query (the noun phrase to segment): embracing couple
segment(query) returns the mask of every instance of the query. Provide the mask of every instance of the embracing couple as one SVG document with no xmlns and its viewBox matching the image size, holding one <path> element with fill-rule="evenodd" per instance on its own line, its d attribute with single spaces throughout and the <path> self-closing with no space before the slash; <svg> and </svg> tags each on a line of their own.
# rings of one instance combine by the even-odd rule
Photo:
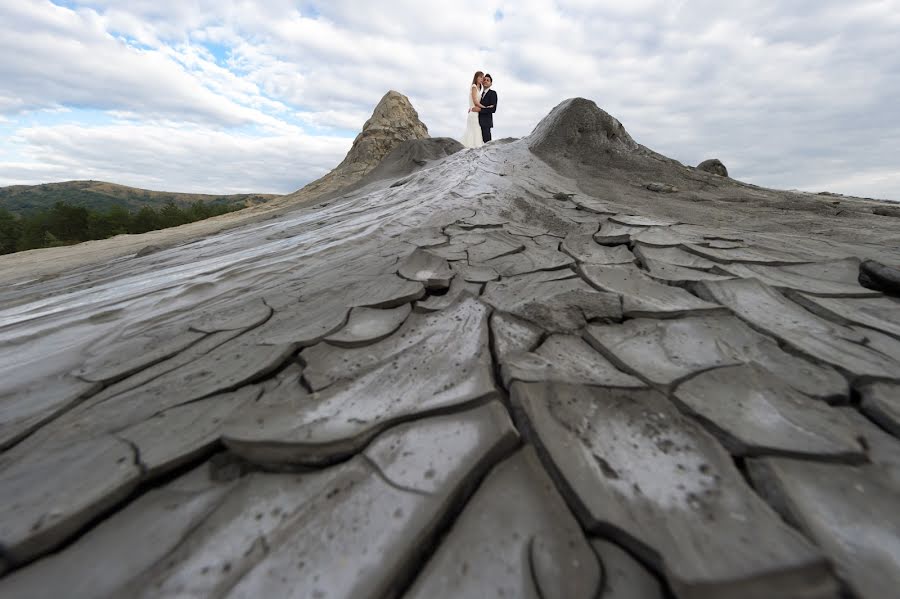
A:
<svg viewBox="0 0 900 599">
<path fill-rule="evenodd" d="M 493 114 L 496 110 L 497 104 L 497 93 L 491 89 L 492 83 L 492 78 L 490 74 L 485 74 L 481 71 L 477 71 L 474 75 L 469 94 L 469 109 L 466 129 L 461 142 L 465 148 L 477 148 L 491 140 L 491 129 L 493 125 Z"/>
</svg>

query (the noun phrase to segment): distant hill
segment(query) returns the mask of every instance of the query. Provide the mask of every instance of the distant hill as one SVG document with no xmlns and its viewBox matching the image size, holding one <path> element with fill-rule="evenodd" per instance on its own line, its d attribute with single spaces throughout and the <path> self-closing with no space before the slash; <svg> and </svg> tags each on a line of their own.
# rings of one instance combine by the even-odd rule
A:
<svg viewBox="0 0 900 599">
<path fill-rule="evenodd" d="M 0 187 L 0 207 L 20 215 L 26 215 L 52 207 L 57 202 L 65 202 L 73 206 L 83 207 L 98 211 L 106 211 L 113 207 L 123 207 L 131 211 L 137 211 L 146 206 L 159 210 L 171 201 L 180 207 L 187 207 L 196 202 L 213 205 L 229 205 L 240 204 L 251 206 L 263 203 L 279 196 L 272 194 L 249 194 L 217 195 L 152 191 L 99 181 L 84 180 L 34 185 L 21 185 Z"/>
</svg>

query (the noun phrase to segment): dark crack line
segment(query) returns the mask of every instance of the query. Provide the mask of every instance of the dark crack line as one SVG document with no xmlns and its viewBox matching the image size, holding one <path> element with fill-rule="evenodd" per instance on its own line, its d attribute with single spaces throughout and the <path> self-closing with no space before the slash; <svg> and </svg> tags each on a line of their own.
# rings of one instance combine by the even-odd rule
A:
<svg viewBox="0 0 900 599">
<path fill-rule="evenodd" d="M 481 407 L 492 401 L 502 400 L 502 387 L 476 398 L 452 405 L 438 407 L 410 414 L 406 414 L 382 422 L 359 435 L 360 445 L 344 450 L 336 450 L 314 461 L 299 462 L 288 464 L 273 462 L 268 463 L 252 462 L 253 465 L 264 471 L 277 472 L 299 472 L 323 470 L 348 461 L 365 452 L 370 445 L 382 435 L 396 427 L 420 420 L 452 415 Z M 322 449 L 318 444 L 315 448 Z"/>
<path fill-rule="evenodd" d="M 133 462 L 140 471 L 141 476 L 133 487 L 117 500 L 115 500 L 85 523 L 73 531 L 55 546 L 32 558 L 22 561 L 9 562 L 11 569 L 1 574 L 8 577 L 10 572 L 24 567 L 50 554 L 60 554 L 68 550 L 86 534 L 105 522 L 114 515 L 129 507 L 146 494 L 164 486 L 186 473 L 206 462 L 218 450 L 214 447 L 177 468 L 150 478 L 145 478 L 146 469 L 141 459 L 140 449 L 132 441 L 112 433 L 110 436 L 130 447 L 133 457 Z M 206 519 L 202 517 L 195 527 L 185 532 L 184 539 Z M 0 565 L 8 554 L 4 555 L 2 543 L 0 546 Z M 216 507 L 222 503 L 227 495 L 226 492 L 209 514 L 213 513 Z"/>
<path fill-rule="evenodd" d="M 529 577 L 537 599 L 545 599 L 544 596 L 537 573 L 534 561 L 534 545 L 536 536 L 532 535 L 528 540 L 526 547 L 527 557 L 527 565 L 529 572 Z"/>
<path fill-rule="evenodd" d="M 522 247 L 503 252 L 489 258 L 476 263 L 477 264 L 485 265 L 487 266 L 489 262 L 501 258 L 526 252 L 527 248 L 523 245 Z M 466 251 L 468 257 L 468 248 Z"/>
<path fill-rule="evenodd" d="M 811 364 L 832 369 L 845 377 L 851 387 L 861 382 L 867 382 L 871 380 L 884 380 L 870 375 L 858 375 L 839 365 L 826 362 L 809 354 L 780 337 L 776 336 L 747 319 L 741 316 L 741 314 L 729 308 L 730 314 L 739 320 L 756 333 L 773 343 L 784 352 Z M 836 405 L 848 399 L 844 395 L 837 398 L 826 398 L 829 404 Z M 701 299 L 705 299 L 701 294 Z"/>
<path fill-rule="evenodd" d="M 522 439 L 533 446 L 544 469 L 588 538 L 592 536 L 609 539 L 624 547 L 649 569 L 660 577 L 664 575 L 664 559 L 655 550 L 627 532 L 608 522 L 594 522 L 590 510 L 562 474 L 521 408 L 513 404 L 512 414 L 517 427 L 522 433 Z"/>
<path fill-rule="evenodd" d="M 633 376 L 644 383 L 649 387 L 668 393 L 668 389 L 676 383 L 664 384 L 655 383 L 645 376 L 638 370 L 631 367 L 619 358 L 617 355 L 602 344 L 588 336 L 582 328 L 581 337 L 587 344 L 613 364 L 616 368 L 625 373 Z M 692 374 L 685 376 L 693 376 L 693 372 Z"/>
<path fill-rule="evenodd" d="M 771 287 L 789 302 L 799 307 L 814 316 L 835 324 L 849 328 L 853 327 L 875 332 L 894 339 L 900 339 L 899 336 L 863 323 L 854 322 L 830 311 L 810 300 L 801 301 L 802 296 L 797 290 L 790 288 Z M 890 360 L 895 360 L 894 356 L 889 355 L 863 341 L 859 341 L 841 336 L 846 341 L 860 345 L 878 353 Z M 836 299 L 854 299 L 840 297 Z"/>
<path fill-rule="evenodd" d="M 201 342 L 206 340 L 212 334 L 205 334 L 194 342 L 178 351 L 143 365 L 124 375 L 103 381 L 90 381 L 79 376 L 75 376 L 75 378 L 94 386 L 88 389 L 59 410 L 49 415 L 31 428 L 28 432 L 4 446 L 0 446 L 0 451 L 6 451 L 16 446 L 30 437 L 35 433 L 86 402 L 95 397 L 111 386 L 165 361 L 171 359 L 192 348 Z M 189 362 L 181 366 L 176 366 L 140 384 L 144 385 L 164 375 L 190 363 Z M 137 387 L 132 387 L 98 402 L 92 405 L 99 405 Z M 220 346 L 215 346 L 203 355 Z"/>
<path fill-rule="evenodd" d="M 415 351 L 428 342 L 428 338 L 420 338 L 414 343 L 404 348 L 393 354 L 383 356 L 380 360 L 359 368 L 353 372 L 351 376 L 339 376 L 315 389 L 304 373 L 301 378 L 301 383 L 310 394 L 324 392 L 336 385 L 356 380 L 376 370 L 383 368 L 393 360 Z M 410 313 L 410 317 L 414 314 L 425 315 L 437 314 L 441 310 L 427 310 L 419 311 L 414 307 Z M 343 348 L 339 346 L 334 346 L 340 349 L 350 351 L 367 347 L 368 345 L 363 346 Z M 445 294 L 433 297 L 443 297 Z M 391 335 L 397 332 L 396 330 Z"/>
<path fill-rule="evenodd" d="M 494 231 L 504 230 L 504 226 L 509 223 L 488 223 L 484 224 L 474 223 L 469 223 L 462 221 L 457 221 L 456 225 L 465 231 L 470 232 L 483 230 Z"/>
<path fill-rule="evenodd" d="M 499 391 L 500 395 L 499 399 L 508 412 L 511 407 L 508 388 L 504 385 L 502 373 L 502 362 L 497 355 L 496 344 L 496 338 L 494 328 L 491 324 L 492 317 L 499 312 L 489 307 L 488 324 L 488 354 L 491 360 L 491 370 L 492 382 Z"/>
<path fill-rule="evenodd" d="M 263 393 L 263 388 L 258 384 L 245 384 L 231 391 L 225 391 L 216 393 L 212 395 L 171 406 L 157 412 L 137 422 L 130 423 L 115 431 L 112 434 L 124 442 L 131 443 L 128 439 L 117 436 L 128 429 L 145 423 L 159 416 L 171 411 L 202 401 L 213 398 L 219 395 L 241 391 L 246 388 L 256 386 L 255 392 L 255 396 L 251 396 L 247 401 L 248 405 L 259 400 Z M 135 449 L 140 456 L 139 448 L 135 445 Z M 234 409 L 240 409 L 240 406 Z"/>
<path fill-rule="evenodd" d="M 861 417 L 865 418 L 867 421 L 887 435 L 896 438 L 896 434 L 884 426 L 884 424 L 876 421 L 865 412 L 861 411 L 858 406 L 854 406 Z M 870 453 L 870 445 L 868 439 L 863 434 L 859 433 L 856 438 L 858 442 L 862 445 L 867 455 Z"/>
<path fill-rule="evenodd" d="M 205 331 L 200 331 L 189 327 L 184 332 L 192 331 L 203 335 L 186 346 L 158 358 L 139 365 L 116 376 L 98 381 L 94 381 L 87 379 L 80 375 L 77 376 L 78 379 L 91 383 L 102 383 L 104 389 L 129 377 L 191 349 L 193 347 L 205 340 L 212 334 Z"/>
<path fill-rule="evenodd" d="M 591 538 L 585 534 L 585 539 L 590 547 L 591 551 L 595 558 L 599 569 L 599 579 L 597 587 L 592 599 L 605 599 L 608 588 L 609 572 L 606 564 L 603 560 L 599 552 L 591 542 Z M 620 549 L 625 550 L 620 547 Z"/>
<path fill-rule="evenodd" d="M 670 586 L 667 579 L 659 572 L 654 571 L 653 568 L 644 563 L 640 557 L 628 549 L 628 547 L 608 537 L 597 536 L 593 536 L 589 538 L 603 541 L 615 546 L 633 560 L 642 566 L 646 571 L 647 575 L 653 578 L 658 584 L 662 599 L 678 599 L 676 595 Z M 608 599 L 608 582 L 610 578 L 607 566 L 603 561 L 598 551 L 592 547 L 593 551 L 601 570 L 601 578 L 595 595 L 593 599 Z"/>
<path fill-rule="evenodd" d="M 14 448 L 24 442 L 41 429 L 68 413 L 101 391 L 103 387 L 100 383 L 96 383 L 96 389 L 89 389 L 57 410 L 38 420 L 18 434 L 10 438 L 4 443 L 0 443 L 0 452 L 5 452 Z"/>
<path fill-rule="evenodd" d="M 851 388 L 858 384 L 872 380 L 892 380 L 868 375 L 857 375 L 836 364 L 832 364 L 809 354 L 780 337 L 773 334 L 757 325 L 744 317 L 737 311 L 725 306 L 731 316 L 739 320 L 756 333 L 772 342 L 784 352 L 819 367 L 829 368 L 843 375 Z M 701 299 L 713 302 L 717 301 L 697 286 L 690 291 Z M 844 395 L 837 398 L 826 398 L 827 402 L 833 406 L 844 400 L 849 400 Z"/>
<path fill-rule="evenodd" d="M 712 435 L 717 441 L 734 459 L 742 461 L 749 458 L 772 457 L 778 457 L 814 463 L 859 465 L 870 461 L 864 451 L 860 454 L 854 453 L 815 454 L 763 446 L 748 445 L 742 440 L 714 421 L 698 413 L 676 396 L 677 388 L 673 388 L 667 395 L 668 400 L 672 403 L 682 416 L 695 423 Z M 679 384 L 683 383 L 703 373 L 699 372 L 691 376 L 683 379 Z M 731 367 L 726 365 L 706 369 L 702 372 Z"/>
<path fill-rule="evenodd" d="M 253 568 L 269 555 L 271 551 L 271 546 L 265 534 L 260 534 L 250 546 L 240 563 L 247 563 L 247 566 L 240 571 L 240 575 L 235 576 L 235 581 L 215 597 L 225 597 L 230 590 Z M 225 492 L 210 508 L 205 516 L 198 519 L 196 523 L 186 530 L 179 541 L 166 556 L 160 559 L 148 573 L 155 573 L 158 565 L 165 562 L 170 556 L 177 555 L 182 548 L 189 545 L 193 533 L 201 528 L 217 511 L 224 503 L 230 492 Z M 246 554 L 253 555 L 255 546 L 262 548 L 262 553 L 257 560 L 249 561 Z M 137 580 L 145 579 L 143 576 Z"/>
<path fill-rule="evenodd" d="M 223 331 L 223 332 L 211 334 L 204 338 L 204 340 L 218 334 L 228 335 L 230 333 L 234 333 L 233 335 L 224 339 L 219 343 L 203 353 L 198 355 L 189 361 L 179 365 L 174 366 L 168 370 L 161 372 L 155 376 L 142 382 L 138 385 L 125 389 L 101 400 L 90 407 L 94 407 L 118 398 L 123 394 L 131 392 L 140 387 L 144 387 L 161 378 L 175 371 L 186 367 L 241 336 L 244 332 L 234 331 Z M 152 366 L 137 371 L 118 382 L 122 382 L 133 376 L 138 375 Z M 176 358 L 182 354 L 185 350 L 172 355 L 167 360 Z"/>
<path fill-rule="evenodd" d="M 310 383 L 305 374 L 301 374 L 299 381 L 302 388 L 311 395 L 317 392 L 313 390 L 313 389 Z"/>
<path fill-rule="evenodd" d="M 146 478 L 149 470 L 144 462 L 142 461 L 140 447 L 133 441 L 116 433 L 110 433 L 113 437 L 129 446 L 133 455 L 133 464 L 140 470 L 140 477 L 142 480 Z"/>
<path fill-rule="evenodd" d="M 1 541 L 0 543 L 0 577 L 1 577 L 18 566 L 17 562 L 14 558 L 11 553 Z"/>
<path fill-rule="evenodd" d="M 293 363 L 293 360 L 297 353 L 297 344 L 290 344 L 291 348 L 281 360 L 275 362 L 242 381 L 198 397 L 170 406 L 157 414 L 176 408 L 186 406 L 225 394 L 239 391 L 249 386 L 259 385 L 268 380 L 275 377 L 280 372 Z M 259 393 L 262 393 L 262 389 L 259 389 Z"/>
<path fill-rule="evenodd" d="M 412 563 L 407 564 L 392 588 L 385 594 L 383 599 L 391 599 L 405 596 L 436 552 L 440 549 L 441 544 L 467 507 L 471 498 L 481 486 L 483 482 L 496 466 L 511 456 L 522 447 L 521 437 L 507 446 L 497 446 L 487 453 L 474 465 L 465 478 L 453 492 L 446 503 L 440 520 L 420 546 L 419 550 Z"/>
<path fill-rule="evenodd" d="M 366 454 L 363 452 L 358 455 L 362 461 L 372 468 L 376 475 L 380 477 L 387 485 L 397 490 L 425 497 L 434 497 L 433 493 L 398 483 L 390 478 L 382 469 L 380 465 L 378 464 Z"/>
</svg>

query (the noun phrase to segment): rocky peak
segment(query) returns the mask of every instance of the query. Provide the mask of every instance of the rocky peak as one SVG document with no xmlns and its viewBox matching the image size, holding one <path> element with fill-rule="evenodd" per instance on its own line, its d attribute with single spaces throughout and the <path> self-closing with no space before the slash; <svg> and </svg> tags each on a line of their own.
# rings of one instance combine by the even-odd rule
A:
<svg viewBox="0 0 900 599">
<path fill-rule="evenodd" d="M 384 95 L 375 108 L 371 117 L 364 125 L 360 136 L 379 129 L 389 129 L 393 131 L 403 131 L 407 133 L 405 139 L 419 139 L 429 137 L 427 128 L 419 119 L 417 112 L 411 104 L 408 97 L 392 89 Z"/>
<path fill-rule="evenodd" d="M 344 160 L 336 169 L 344 169 L 349 173 L 363 175 L 374 169 L 389 152 L 402 142 L 415 139 L 424 139 L 429 137 L 427 127 L 420 121 L 417 113 L 406 96 L 396 91 L 391 90 L 384 95 L 363 127 L 362 131 L 357 135 L 351 148 Z"/>
<path fill-rule="evenodd" d="M 429 138 L 427 127 L 420 121 L 417 113 L 406 96 L 392 89 L 384 95 L 354 141 L 350 150 L 340 164 L 328 174 L 297 191 L 282 198 L 278 203 L 292 203 L 304 201 L 351 186 L 375 168 L 391 151 L 404 142 Z"/>
</svg>

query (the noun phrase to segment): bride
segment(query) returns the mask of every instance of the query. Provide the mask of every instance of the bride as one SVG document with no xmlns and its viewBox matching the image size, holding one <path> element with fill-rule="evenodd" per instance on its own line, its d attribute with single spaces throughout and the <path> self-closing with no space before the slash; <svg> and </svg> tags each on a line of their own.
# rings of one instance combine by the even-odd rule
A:
<svg viewBox="0 0 900 599">
<path fill-rule="evenodd" d="M 478 117 L 481 109 L 486 107 L 479 102 L 479 93 L 482 88 L 482 81 L 485 74 L 481 71 L 477 71 L 474 76 L 470 89 L 469 98 L 469 109 L 465 133 L 461 141 L 462 145 L 467 148 L 477 148 L 484 145 L 483 139 Z"/>
</svg>

